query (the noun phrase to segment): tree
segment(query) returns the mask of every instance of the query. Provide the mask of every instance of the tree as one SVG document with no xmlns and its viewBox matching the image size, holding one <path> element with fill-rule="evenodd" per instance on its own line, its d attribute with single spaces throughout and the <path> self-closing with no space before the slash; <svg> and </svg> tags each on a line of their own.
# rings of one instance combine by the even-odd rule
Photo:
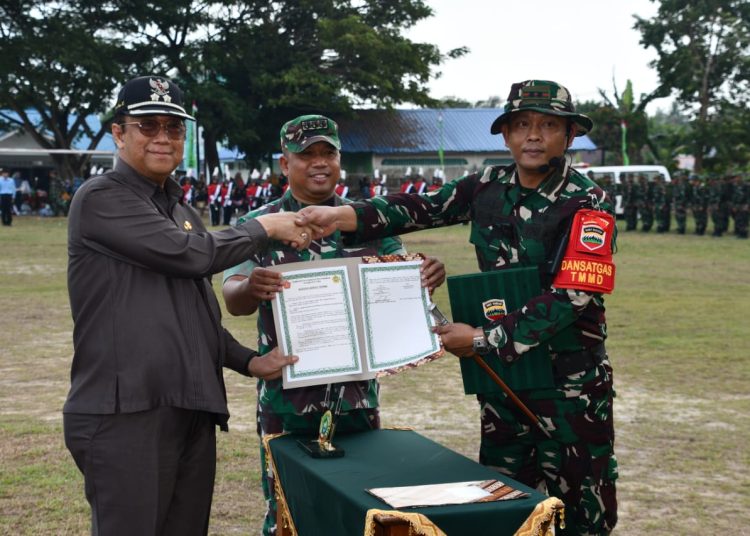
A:
<svg viewBox="0 0 750 536">
<path fill-rule="evenodd" d="M 70 149 L 74 142 L 85 135 L 91 140 L 87 149 L 94 149 L 110 127 L 106 117 L 98 129 L 86 122 L 88 116 L 102 114 L 111 104 L 113 92 L 122 75 L 122 65 L 132 63 L 134 52 L 121 43 L 101 35 L 101 22 L 107 14 L 94 3 L 55 3 L 30 0 L 17 0 L 0 3 L 0 110 L 0 116 L 6 128 L 20 128 L 26 130 L 41 147 L 49 149 Z M 62 178 L 71 179 L 75 176 L 82 176 L 91 158 L 87 155 L 56 155 L 52 156 Z"/>
<path fill-rule="evenodd" d="M 652 142 L 651 146 L 657 161 L 662 163 L 672 170 L 676 169 L 678 156 L 689 153 L 692 138 L 689 118 L 680 110 L 677 103 L 673 102 L 671 108 L 667 111 L 658 111 L 652 116 L 648 118 L 649 137 Z"/>
<path fill-rule="evenodd" d="M 679 103 L 687 110 L 692 110 L 695 165 L 698 172 L 702 170 L 705 157 L 714 146 L 717 132 L 715 123 L 722 109 L 745 106 L 750 100 L 750 4 L 745 0 L 705 0 L 701 2 L 691 2 L 687 0 L 661 0 L 658 13 L 650 20 L 638 17 L 634 27 L 641 32 L 641 43 L 645 48 L 654 47 L 659 57 L 651 64 L 657 69 L 662 86 L 674 92 Z"/>
<path fill-rule="evenodd" d="M 4 0 L 0 6 L 0 109 L 11 109 L 13 114 L 4 114 L 4 120 L 28 131 L 43 148 L 67 148 L 84 134 L 92 138 L 92 148 L 108 130 L 115 88 L 130 76 L 154 72 L 175 78 L 197 104 L 212 168 L 218 164 L 216 141 L 224 140 L 256 159 L 278 149 L 278 129 L 284 121 L 297 114 L 307 112 L 340 113 L 361 105 L 392 106 L 399 103 L 433 104 L 425 86 L 443 60 L 465 53 L 461 48 L 442 55 L 436 46 L 408 41 L 401 32 L 432 13 L 422 0 L 245 0 L 177 0 L 156 3 L 143 0 L 63 0 L 56 2 L 37 0 Z M 68 155 L 57 160 L 63 178 L 82 173 L 89 158 Z M 101 114 L 103 127 L 95 132 L 83 120 L 91 114 Z"/>
<path fill-rule="evenodd" d="M 203 63 L 213 71 L 213 77 L 232 94 L 242 99 L 236 109 L 242 111 L 242 119 L 225 132 L 228 142 L 256 160 L 279 150 L 278 134 L 281 124 L 290 118 L 303 113 L 345 114 L 356 107 L 388 107 L 405 102 L 428 106 L 436 102 L 428 96 L 426 84 L 435 73 L 434 69 L 445 59 L 460 56 L 466 49 L 455 49 L 444 55 L 433 45 L 413 42 L 402 36 L 402 31 L 432 13 L 422 0 L 370 0 L 364 1 L 342 0 L 292 1 L 272 2 L 261 1 L 246 3 L 254 24 L 224 25 L 215 44 L 205 49 L 206 58 Z"/>
<path fill-rule="evenodd" d="M 604 152 L 603 163 L 614 164 L 623 164 L 625 158 L 622 150 L 623 126 L 627 129 L 625 138 L 626 142 L 625 152 L 633 163 L 650 163 L 658 158 L 648 131 L 648 118 L 645 110 L 647 105 L 655 99 L 664 95 L 660 88 L 649 94 L 641 94 L 639 100 L 635 100 L 632 82 L 628 80 L 624 91 L 620 93 L 613 78 L 613 94 L 612 98 L 600 87 L 599 92 L 602 102 L 589 101 L 578 104 L 577 109 L 591 116 L 596 127 L 589 136 Z"/>
</svg>

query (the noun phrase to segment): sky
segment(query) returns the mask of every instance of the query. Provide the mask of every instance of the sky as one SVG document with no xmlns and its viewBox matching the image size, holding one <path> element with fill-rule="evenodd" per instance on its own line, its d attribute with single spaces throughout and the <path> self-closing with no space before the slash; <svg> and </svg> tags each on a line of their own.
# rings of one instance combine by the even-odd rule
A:
<svg viewBox="0 0 750 536">
<path fill-rule="evenodd" d="M 653 49 L 644 49 L 639 43 L 640 33 L 632 28 L 635 14 L 649 19 L 657 13 L 659 3 L 643 0 L 425 0 L 435 13 L 432 17 L 422 21 L 406 32 L 406 36 L 415 41 L 436 44 L 443 53 L 465 45 L 471 51 L 460 59 L 447 59 L 439 68 L 443 75 L 429 84 L 431 95 L 436 98 L 452 96 L 475 102 L 498 94 L 504 101 L 512 83 L 533 78 L 557 81 L 568 88 L 576 101 L 600 99 L 598 88 L 613 96 L 613 77 L 621 94 L 628 79 L 632 81 L 635 96 L 653 91 L 658 85 L 658 73 L 647 64 L 657 57 Z M 647 109 L 649 113 L 670 107 L 670 99 L 660 99 L 651 103 Z"/>
</svg>

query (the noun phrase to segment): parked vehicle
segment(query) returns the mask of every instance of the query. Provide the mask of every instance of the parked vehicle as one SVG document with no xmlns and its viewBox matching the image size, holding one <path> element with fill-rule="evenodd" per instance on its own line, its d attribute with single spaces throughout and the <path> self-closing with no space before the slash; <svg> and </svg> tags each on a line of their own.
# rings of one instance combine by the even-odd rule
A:
<svg viewBox="0 0 750 536">
<path fill-rule="evenodd" d="M 666 167 L 659 165 L 630 165 L 628 166 L 598 166 L 576 167 L 576 171 L 582 174 L 589 176 L 599 184 L 603 184 L 603 179 L 608 176 L 616 186 L 618 192 L 615 196 L 615 209 L 616 215 L 620 216 L 624 214 L 621 191 L 619 185 L 623 183 L 625 174 L 633 174 L 636 178 L 644 174 L 649 182 L 653 181 L 656 176 L 661 175 L 667 183 L 671 181 L 671 177 Z"/>
</svg>

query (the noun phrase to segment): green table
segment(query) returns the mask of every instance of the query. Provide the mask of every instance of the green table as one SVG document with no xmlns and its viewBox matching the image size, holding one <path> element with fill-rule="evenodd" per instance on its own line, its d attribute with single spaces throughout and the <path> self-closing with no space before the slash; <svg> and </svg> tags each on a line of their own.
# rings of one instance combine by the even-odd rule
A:
<svg viewBox="0 0 750 536">
<path fill-rule="evenodd" d="M 281 487 L 298 534 L 302 536 L 325 534 L 347 536 L 363 534 L 366 514 L 369 509 L 392 510 L 390 506 L 365 491 L 370 488 L 443 483 L 497 478 L 512 487 L 529 493 L 530 497 L 497 502 L 407 509 L 403 511 L 422 513 L 450 536 L 456 535 L 489 536 L 513 535 L 529 516 L 537 504 L 545 500 L 546 496 L 438 444 L 412 431 L 404 430 L 378 430 L 335 437 L 334 445 L 345 450 L 346 454 L 343 458 L 317 459 L 309 456 L 296 444 L 300 436 L 286 435 L 275 438 L 268 442 Z"/>
</svg>

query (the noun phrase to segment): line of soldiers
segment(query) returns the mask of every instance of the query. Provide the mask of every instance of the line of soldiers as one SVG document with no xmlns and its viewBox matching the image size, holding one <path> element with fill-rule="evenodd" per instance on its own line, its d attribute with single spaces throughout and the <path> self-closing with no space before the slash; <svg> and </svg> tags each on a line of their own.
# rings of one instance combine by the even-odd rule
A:
<svg viewBox="0 0 750 536">
<path fill-rule="evenodd" d="M 730 218 L 734 218 L 734 235 L 739 238 L 748 238 L 748 229 L 750 193 L 750 181 L 739 174 L 703 179 L 696 175 L 677 175 L 668 184 L 660 174 L 651 181 L 644 175 L 636 176 L 629 173 L 621 184 L 614 184 L 609 177 L 602 178 L 600 185 L 614 201 L 620 195 L 626 223 L 625 231 L 636 230 L 639 219 L 641 223 L 641 231 L 649 232 L 655 224 L 657 233 L 664 233 L 670 230 L 673 208 L 675 217 L 676 229 L 679 234 L 685 234 L 688 211 L 690 211 L 695 221 L 695 234 L 704 235 L 707 231 L 709 216 L 713 224 L 713 236 L 719 237 L 729 232 Z"/>
</svg>

